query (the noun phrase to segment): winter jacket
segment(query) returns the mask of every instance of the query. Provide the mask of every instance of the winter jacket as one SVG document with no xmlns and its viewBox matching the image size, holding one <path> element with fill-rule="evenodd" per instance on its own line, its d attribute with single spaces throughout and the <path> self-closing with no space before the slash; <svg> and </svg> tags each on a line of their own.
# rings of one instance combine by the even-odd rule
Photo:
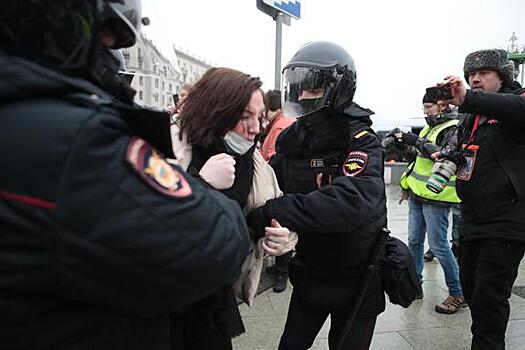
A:
<svg viewBox="0 0 525 350">
<path fill-rule="evenodd" d="M 263 157 L 267 162 L 276 152 L 275 147 L 277 139 L 281 132 L 294 122 L 294 120 L 290 118 L 285 117 L 281 111 L 275 118 L 268 126 L 269 130 L 263 143 L 261 149 L 261 153 Z"/>
<path fill-rule="evenodd" d="M 525 164 L 524 160 L 525 148 L 525 97 L 522 90 L 513 90 L 504 87 L 499 93 L 490 93 L 468 90 L 459 112 L 469 113 L 458 128 L 457 143 L 466 160 L 458 169 L 457 192 L 462 201 L 462 215 L 463 219 L 461 237 L 466 240 L 483 239 L 501 239 L 521 242 L 525 242 Z M 469 167 L 473 169 L 470 176 L 465 176 Z M 474 154 L 475 158 L 468 156 Z"/>
<path fill-rule="evenodd" d="M 4 150 L 0 155 L 0 162 L 4 165 L 0 174 L 0 270 L 0 342 L 2 349 L 110 349 L 165 350 L 178 348 L 180 322 L 173 314 L 225 284 L 232 283 L 238 278 L 249 240 L 244 217 L 238 205 L 218 192 L 209 190 L 185 174 L 180 167 L 168 165 L 162 153 L 171 154 L 167 115 L 123 103 L 86 80 L 71 77 L 24 60 L 0 53 L 0 144 Z"/>
<path fill-rule="evenodd" d="M 282 192 L 279 187 L 274 171 L 263 158 L 259 151 L 255 150 L 253 154 L 253 165 L 254 167 L 253 178 L 250 190 L 244 209 L 245 214 L 248 215 L 251 211 L 264 205 L 267 200 L 282 196 Z M 260 238 L 255 240 L 250 247 L 250 252 L 247 256 L 243 266 L 241 276 L 234 286 L 234 290 L 237 296 L 249 305 L 253 302 L 260 278 L 263 262 L 264 251 L 262 247 Z M 192 160 L 193 149 L 192 145 L 187 142 L 187 138 L 184 134 L 180 138 L 180 128 L 175 122 L 171 127 L 171 134 L 173 146 L 173 152 L 175 156 L 175 160 L 184 170 L 188 168 Z M 297 235 L 293 232 L 293 239 L 297 241 Z"/>
</svg>

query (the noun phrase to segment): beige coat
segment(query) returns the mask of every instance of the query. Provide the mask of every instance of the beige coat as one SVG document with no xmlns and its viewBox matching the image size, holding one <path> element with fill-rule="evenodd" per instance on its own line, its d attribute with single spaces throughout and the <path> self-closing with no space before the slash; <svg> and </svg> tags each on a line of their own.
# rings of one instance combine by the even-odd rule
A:
<svg viewBox="0 0 525 350">
<path fill-rule="evenodd" d="M 281 196 L 282 192 L 279 187 L 274 171 L 263 158 L 259 150 L 255 150 L 253 155 L 254 167 L 253 181 L 244 211 L 246 215 L 253 210 L 265 204 L 267 200 Z M 253 242 L 250 246 L 250 251 L 242 267 L 241 275 L 234 286 L 234 291 L 237 297 L 243 300 L 246 304 L 251 305 L 255 296 L 259 282 L 263 264 L 264 252 L 262 245 L 263 239 L 259 239 L 256 246 Z M 171 134 L 173 151 L 176 157 L 176 163 L 185 170 L 189 167 L 192 157 L 192 146 L 188 144 L 185 134 L 182 140 L 179 139 L 180 128 L 175 124 L 171 128 Z M 294 232 L 294 240 L 297 236 Z"/>
</svg>

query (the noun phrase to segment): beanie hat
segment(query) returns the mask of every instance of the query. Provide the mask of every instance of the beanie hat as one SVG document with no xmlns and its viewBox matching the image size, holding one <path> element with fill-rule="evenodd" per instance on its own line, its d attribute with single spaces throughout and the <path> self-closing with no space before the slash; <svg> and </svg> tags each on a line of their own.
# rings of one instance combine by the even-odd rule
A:
<svg viewBox="0 0 525 350">
<path fill-rule="evenodd" d="M 423 98 L 422 102 L 425 103 L 431 103 L 435 104 L 436 102 L 435 98 L 429 94 L 427 91 L 423 97 Z"/>
<path fill-rule="evenodd" d="M 490 49 L 488 50 L 483 50 L 472 52 L 466 56 L 464 66 L 464 76 L 466 81 L 468 82 L 470 73 L 481 70 L 489 70 L 496 71 L 503 82 L 503 85 L 510 85 L 513 80 L 513 76 L 514 64 L 508 60 L 507 51 L 499 49 Z"/>
</svg>

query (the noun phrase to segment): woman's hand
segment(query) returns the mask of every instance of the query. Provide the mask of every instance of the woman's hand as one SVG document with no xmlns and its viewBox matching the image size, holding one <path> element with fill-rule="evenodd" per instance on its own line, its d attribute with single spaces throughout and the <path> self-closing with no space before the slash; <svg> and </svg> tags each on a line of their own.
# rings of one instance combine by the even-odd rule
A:
<svg viewBox="0 0 525 350">
<path fill-rule="evenodd" d="M 297 244 L 298 238 L 297 234 L 295 232 L 291 232 L 286 228 L 281 226 L 276 219 L 272 219 L 271 223 L 271 227 L 265 227 L 265 236 L 264 240 L 262 244 L 265 251 L 268 255 L 279 256 L 284 254 L 292 250 L 295 246 Z"/>
<path fill-rule="evenodd" d="M 208 159 L 199 172 L 200 177 L 216 189 L 220 190 L 229 188 L 233 185 L 235 178 L 235 160 L 232 156 L 222 153 L 213 156 Z"/>
</svg>

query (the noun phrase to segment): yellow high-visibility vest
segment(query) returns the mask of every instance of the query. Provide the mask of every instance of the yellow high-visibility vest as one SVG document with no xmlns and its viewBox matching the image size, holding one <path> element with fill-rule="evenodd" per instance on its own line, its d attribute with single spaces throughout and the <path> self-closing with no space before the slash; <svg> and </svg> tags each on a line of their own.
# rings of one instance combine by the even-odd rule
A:
<svg viewBox="0 0 525 350">
<path fill-rule="evenodd" d="M 456 176 L 452 176 L 444 189 L 441 193 L 435 193 L 426 188 L 426 183 L 431 174 L 431 170 L 434 164 L 433 160 L 423 157 L 418 151 L 418 155 L 415 161 L 410 164 L 407 169 L 401 177 L 400 184 L 403 189 L 409 189 L 417 196 L 430 200 L 453 203 L 460 203 L 461 201 L 457 195 L 455 187 Z M 428 125 L 420 132 L 419 137 L 423 137 L 435 144 L 438 136 L 445 129 L 459 123 L 459 119 L 451 119 L 430 129 Z"/>
</svg>

